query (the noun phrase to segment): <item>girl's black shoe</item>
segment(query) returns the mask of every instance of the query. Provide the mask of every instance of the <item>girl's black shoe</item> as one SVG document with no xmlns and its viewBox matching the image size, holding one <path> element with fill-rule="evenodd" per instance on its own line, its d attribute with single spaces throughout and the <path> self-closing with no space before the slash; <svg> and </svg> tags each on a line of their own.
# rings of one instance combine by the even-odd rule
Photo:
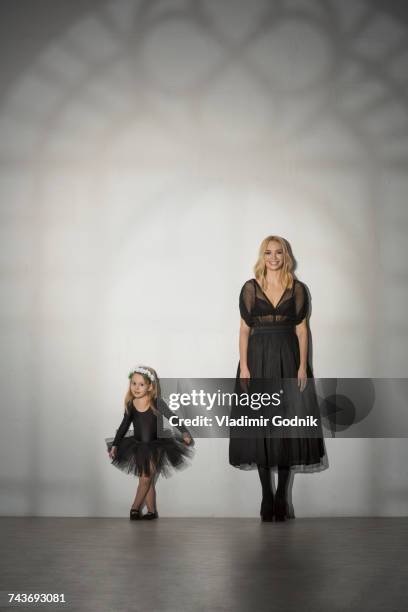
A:
<svg viewBox="0 0 408 612">
<path fill-rule="evenodd" d="M 130 508 L 130 520 L 140 520 L 141 518 L 140 511 L 137 509 Z"/>
<path fill-rule="evenodd" d="M 158 518 L 158 514 L 157 511 L 153 511 L 155 512 L 149 512 L 145 513 L 142 517 L 143 520 L 153 520 Z"/>
</svg>

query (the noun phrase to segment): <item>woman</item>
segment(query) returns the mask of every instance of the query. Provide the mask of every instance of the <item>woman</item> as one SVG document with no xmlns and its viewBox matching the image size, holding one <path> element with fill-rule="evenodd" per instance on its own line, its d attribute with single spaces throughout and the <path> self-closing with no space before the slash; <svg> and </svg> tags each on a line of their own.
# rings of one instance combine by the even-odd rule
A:
<svg viewBox="0 0 408 612">
<path fill-rule="evenodd" d="M 309 301 L 305 286 L 293 276 L 293 263 L 286 240 L 278 236 L 269 236 L 261 242 L 258 260 L 254 268 L 255 278 L 249 280 L 243 285 L 239 300 L 241 318 L 239 338 L 240 361 L 238 365 L 236 388 L 239 394 L 243 389 L 256 388 L 260 381 L 262 390 L 278 391 L 292 380 L 296 385 L 298 393 L 302 393 L 302 399 L 294 403 L 313 416 L 318 416 L 318 407 L 313 382 L 307 380 L 314 377 L 308 359 L 308 335 L 307 318 Z M 257 468 L 262 488 L 261 516 L 263 521 L 285 520 L 288 516 L 287 490 L 291 469 L 295 467 L 303 471 L 310 471 L 322 466 L 325 453 L 319 420 L 318 434 L 308 438 L 304 433 L 301 437 L 278 437 L 263 427 L 248 437 L 240 437 L 231 431 L 229 454 L 230 464 L 241 469 Z M 271 470 L 278 470 L 278 485 L 274 496 L 271 480 Z M 272 415 L 272 408 L 263 412 Z"/>
</svg>

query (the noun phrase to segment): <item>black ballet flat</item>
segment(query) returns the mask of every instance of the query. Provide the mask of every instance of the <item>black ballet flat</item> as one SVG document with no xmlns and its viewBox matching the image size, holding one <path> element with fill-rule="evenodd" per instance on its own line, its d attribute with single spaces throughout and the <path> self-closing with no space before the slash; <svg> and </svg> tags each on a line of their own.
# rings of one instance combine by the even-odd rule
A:
<svg viewBox="0 0 408 612">
<path fill-rule="evenodd" d="M 266 502 L 263 498 L 261 505 L 260 514 L 262 522 L 272 522 L 274 517 L 274 511 L 273 500 L 268 501 Z"/>
<path fill-rule="evenodd" d="M 142 518 L 138 509 L 135 509 L 131 508 L 130 511 L 130 520 L 139 520 Z"/>
<path fill-rule="evenodd" d="M 155 512 L 149 512 L 145 513 L 142 517 L 143 520 L 153 520 L 158 518 L 158 514 L 156 510 Z"/>
<path fill-rule="evenodd" d="M 277 522 L 281 522 L 285 521 L 288 515 L 287 510 L 287 504 L 285 499 L 279 498 L 275 498 L 274 505 L 274 515 L 275 519 Z"/>
</svg>

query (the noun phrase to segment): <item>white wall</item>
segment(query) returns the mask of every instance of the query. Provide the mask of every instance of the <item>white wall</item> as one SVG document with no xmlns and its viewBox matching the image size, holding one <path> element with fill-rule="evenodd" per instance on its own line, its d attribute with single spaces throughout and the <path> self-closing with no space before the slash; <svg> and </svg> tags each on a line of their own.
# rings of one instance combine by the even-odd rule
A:
<svg viewBox="0 0 408 612">
<path fill-rule="evenodd" d="M 298 262 L 298 274 L 312 294 L 313 363 L 316 377 L 407 377 L 406 273 L 408 216 L 406 211 L 408 118 L 401 67 L 407 43 L 390 52 L 406 33 L 405 27 L 361 2 L 335 2 L 334 22 L 325 20 L 321 3 L 288 3 L 284 12 L 267 21 L 264 2 L 205 2 L 206 19 L 199 20 L 185 3 L 151 3 L 150 14 L 143 19 L 137 2 L 120 1 L 100 3 L 52 36 L 44 33 L 41 48 L 5 87 L 0 108 L 1 282 L 1 357 L 2 420 L 0 454 L 1 514 L 122 516 L 130 506 L 135 482 L 108 465 L 103 439 L 113 434 L 120 421 L 129 368 L 139 361 L 154 366 L 162 377 L 234 377 L 238 358 L 238 293 L 243 282 L 251 276 L 259 243 L 270 232 L 288 238 Z M 406 515 L 408 493 L 404 467 L 407 455 L 405 440 L 341 440 L 327 440 L 330 469 L 317 474 L 296 476 L 292 495 L 297 515 Z M 228 465 L 227 440 L 198 440 L 194 467 L 157 486 L 162 516 L 252 516 L 259 511 L 259 487 L 256 473 L 242 473 Z M 266 28 L 251 37 L 262 22 Z"/>
</svg>

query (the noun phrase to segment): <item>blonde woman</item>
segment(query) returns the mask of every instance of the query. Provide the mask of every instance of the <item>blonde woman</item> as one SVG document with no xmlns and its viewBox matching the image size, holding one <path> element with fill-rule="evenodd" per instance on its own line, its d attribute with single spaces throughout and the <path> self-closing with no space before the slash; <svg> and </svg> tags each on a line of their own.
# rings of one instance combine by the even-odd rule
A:
<svg viewBox="0 0 408 612">
<path fill-rule="evenodd" d="M 260 380 L 275 381 L 294 380 L 299 392 L 303 393 L 313 375 L 308 359 L 308 327 L 307 320 L 309 301 L 305 285 L 293 275 L 293 262 L 287 242 L 279 236 L 272 235 L 265 238 L 260 246 L 258 259 L 254 268 L 255 277 L 245 282 L 240 292 L 239 305 L 241 318 L 239 337 L 240 360 L 237 373 L 237 387 L 243 390 L 243 383 L 250 384 Z M 287 490 L 292 467 L 307 471 L 321 467 L 325 451 L 322 437 L 272 437 L 263 428 L 262 433 L 245 437 L 231 435 L 229 453 L 230 464 L 241 469 L 257 468 L 262 488 L 261 516 L 263 521 L 282 521 L 289 517 Z M 275 496 L 270 476 L 273 471 L 278 471 L 278 483 Z M 317 403 L 313 402 L 312 410 L 316 411 Z"/>
<path fill-rule="evenodd" d="M 124 400 L 125 408 L 124 415 L 115 437 L 106 439 L 107 448 L 113 465 L 127 473 L 139 477 L 139 481 L 135 497 L 130 512 L 130 520 L 137 520 L 142 519 L 149 520 L 158 518 L 156 503 L 155 478 L 160 474 L 168 477 L 175 468 L 179 469 L 186 465 L 186 459 L 192 455 L 192 450 L 187 446 L 193 443 L 190 433 L 181 423 L 178 427 L 183 440 L 178 439 L 173 435 L 159 437 L 158 420 L 163 416 L 174 421 L 175 415 L 159 395 L 160 388 L 157 374 L 153 368 L 145 366 L 138 366 L 129 373 L 129 386 Z M 133 424 L 133 435 L 125 436 L 131 424 Z M 141 508 L 145 502 L 147 507 L 147 513 L 141 515 Z"/>
</svg>

